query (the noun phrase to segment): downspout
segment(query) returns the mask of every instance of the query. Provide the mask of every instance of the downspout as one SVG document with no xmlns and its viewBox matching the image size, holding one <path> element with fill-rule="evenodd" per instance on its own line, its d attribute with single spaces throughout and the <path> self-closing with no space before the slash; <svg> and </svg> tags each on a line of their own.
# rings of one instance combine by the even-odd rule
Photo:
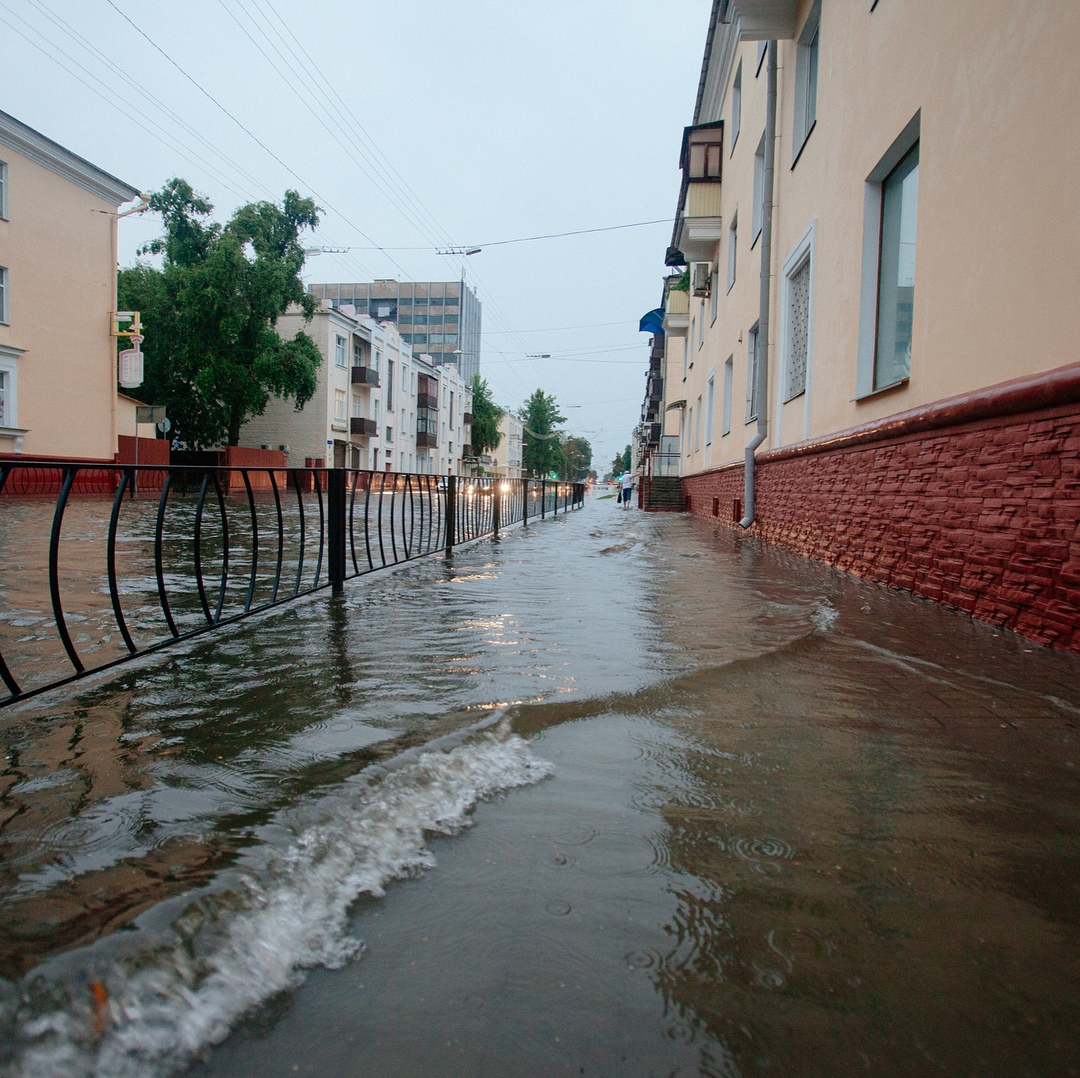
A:
<svg viewBox="0 0 1080 1078">
<path fill-rule="evenodd" d="M 739 522 L 740 528 L 747 529 L 755 522 L 755 496 L 756 490 L 755 451 L 766 439 L 768 432 L 767 407 L 767 377 L 769 354 L 769 320 L 771 285 L 771 253 L 777 89 L 776 54 L 777 40 L 767 42 L 767 90 L 764 167 L 763 172 L 761 252 L 758 331 L 756 343 L 754 399 L 757 418 L 757 431 L 745 450 L 744 479 L 744 516 Z"/>
</svg>

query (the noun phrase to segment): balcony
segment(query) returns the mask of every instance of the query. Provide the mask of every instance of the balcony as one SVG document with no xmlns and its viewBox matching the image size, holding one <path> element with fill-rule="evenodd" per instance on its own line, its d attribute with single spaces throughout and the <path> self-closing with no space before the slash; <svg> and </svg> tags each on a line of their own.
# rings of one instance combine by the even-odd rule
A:
<svg viewBox="0 0 1080 1078">
<path fill-rule="evenodd" d="M 438 410 L 438 397 L 436 393 L 418 392 L 416 398 L 416 405 L 418 409 Z"/>
<path fill-rule="evenodd" d="M 353 366 L 351 370 L 351 381 L 352 385 L 366 386 L 376 388 L 380 386 L 380 380 L 379 373 L 373 369 L 365 366 Z"/>
<path fill-rule="evenodd" d="M 352 436 L 369 437 L 377 436 L 378 432 L 377 422 L 373 419 L 353 416 L 350 420 L 350 432 Z"/>
<path fill-rule="evenodd" d="M 463 414 L 463 420 L 464 424 L 469 425 L 473 424 L 473 413 L 470 411 L 465 411 Z"/>
<path fill-rule="evenodd" d="M 436 433 L 418 430 L 416 437 L 416 445 L 418 449 L 432 448 L 436 448 L 438 444 Z"/>
<path fill-rule="evenodd" d="M 473 453 L 473 448 L 471 444 L 467 443 L 462 445 L 462 458 L 472 458 L 474 454 Z"/>
</svg>

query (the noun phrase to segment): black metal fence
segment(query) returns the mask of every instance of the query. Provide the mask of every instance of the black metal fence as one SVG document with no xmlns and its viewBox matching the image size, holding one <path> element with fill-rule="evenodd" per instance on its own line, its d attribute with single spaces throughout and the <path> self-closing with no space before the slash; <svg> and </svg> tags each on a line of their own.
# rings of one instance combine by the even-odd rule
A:
<svg viewBox="0 0 1080 1078">
<path fill-rule="evenodd" d="M 1 707 L 325 588 L 340 592 L 346 580 L 434 553 L 450 554 L 457 545 L 584 506 L 584 485 L 541 480 L 511 480 L 333 469 L 285 469 L 106 465 L 76 462 L 0 460 L 0 676 L 8 696 L 0 696 Z"/>
</svg>

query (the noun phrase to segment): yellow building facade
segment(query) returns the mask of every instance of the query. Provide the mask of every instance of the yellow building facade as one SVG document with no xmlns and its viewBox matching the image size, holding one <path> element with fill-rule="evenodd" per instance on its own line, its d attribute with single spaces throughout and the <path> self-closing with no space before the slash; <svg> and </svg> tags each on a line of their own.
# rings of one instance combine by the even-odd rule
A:
<svg viewBox="0 0 1080 1078">
<path fill-rule="evenodd" d="M 5 113 L 0 116 L 0 453 L 113 461 L 117 448 L 117 407 L 116 339 L 111 335 L 110 315 L 116 309 L 117 208 L 139 195 L 137 189 L 106 173 Z"/>
</svg>

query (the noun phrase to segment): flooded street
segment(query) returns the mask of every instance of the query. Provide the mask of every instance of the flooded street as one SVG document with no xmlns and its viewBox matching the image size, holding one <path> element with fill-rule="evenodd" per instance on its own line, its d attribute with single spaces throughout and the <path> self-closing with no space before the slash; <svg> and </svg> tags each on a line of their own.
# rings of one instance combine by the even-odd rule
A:
<svg viewBox="0 0 1080 1078">
<path fill-rule="evenodd" d="M 0 1071 L 13 1075 L 392 1076 L 1080 1075 L 1080 748 L 1080 661 L 685 516 L 621 511 L 612 499 L 589 498 L 586 509 L 350 583 L 341 602 L 319 595 L 103 676 L 70 701 L 55 695 L 0 711 L 6 766 L 0 778 Z"/>
</svg>

